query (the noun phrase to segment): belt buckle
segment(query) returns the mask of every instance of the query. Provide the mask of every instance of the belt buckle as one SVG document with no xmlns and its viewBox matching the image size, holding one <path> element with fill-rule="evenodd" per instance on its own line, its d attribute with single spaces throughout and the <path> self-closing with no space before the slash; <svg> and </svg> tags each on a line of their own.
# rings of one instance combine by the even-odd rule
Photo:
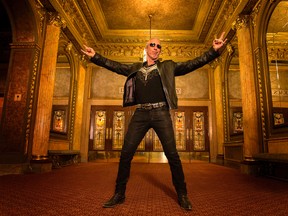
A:
<svg viewBox="0 0 288 216">
<path fill-rule="evenodd" d="M 151 104 L 152 108 L 156 108 L 155 109 L 160 107 L 160 103 L 153 103 L 155 104 Z"/>
<path fill-rule="evenodd" d="M 153 105 L 150 103 L 146 104 L 142 104 L 142 108 L 146 110 L 150 110 L 153 109 Z"/>
</svg>

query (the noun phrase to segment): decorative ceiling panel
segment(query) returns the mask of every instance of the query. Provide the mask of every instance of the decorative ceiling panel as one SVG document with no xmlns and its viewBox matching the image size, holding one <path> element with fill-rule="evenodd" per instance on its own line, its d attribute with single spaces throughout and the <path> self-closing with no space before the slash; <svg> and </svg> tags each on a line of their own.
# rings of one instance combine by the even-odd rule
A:
<svg viewBox="0 0 288 216">
<path fill-rule="evenodd" d="M 89 19 L 91 26 L 96 25 L 99 30 L 103 40 L 130 38 L 138 38 L 146 41 L 150 36 L 160 38 L 163 40 L 190 41 L 202 43 L 205 38 L 203 35 L 207 35 L 208 31 L 215 20 L 216 13 L 217 14 L 213 8 L 218 8 L 223 2 L 218 0 L 214 1 L 194 0 L 141 0 L 86 0 L 82 0 L 86 4 L 80 4 L 84 12 L 89 12 L 93 18 L 93 20 Z"/>
<path fill-rule="evenodd" d="M 150 0 L 49 0 L 34 0 L 41 1 L 45 7 L 49 4 L 54 8 L 67 23 L 67 28 L 63 30 L 69 39 L 79 51 L 84 44 L 97 48 L 102 53 L 109 56 L 113 56 L 115 59 L 130 56 L 132 60 L 139 55 L 135 53 L 138 49 L 140 53 L 145 43 L 151 37 L 159 38 L 162 42 L 163 48 L 163 52 L 166 56 L 181 59 L 190 58 L 210 46 L 214 38 L 220 35 L 222 31 L 226 32 L 228 39 L 231 39 L 235 33 L 231 28 L 233 22 L 243 9 L 250 11 L 258 0 Z"/>
<path fill-rule="evenodd" d="M 199 14 L 199 9 L 201 5 L 201 0 L 185 0 L 187 1 L 179 0 L 146 0 L 142 1 L 136 0 L 99 0 L 107 25 L 108 29 L 114 30 L 117 29 L 129 30 L 130 29 L 149 29 L 150 25 L 150 20 L 149 15 L 152 15 L 151 20 L 152 28 L 160 30 L 192 30 L 193 26 L 194 26 Z M 209 11 L 206 11 L 206 17 L 207 15 Z"/>
</svg>

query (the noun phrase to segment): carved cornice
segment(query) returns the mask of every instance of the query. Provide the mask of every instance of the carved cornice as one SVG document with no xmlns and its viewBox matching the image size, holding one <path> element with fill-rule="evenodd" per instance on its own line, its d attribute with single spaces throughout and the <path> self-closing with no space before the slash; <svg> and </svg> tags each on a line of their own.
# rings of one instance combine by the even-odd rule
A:
<svg viewBox="0 0 288 216">
<path fill-rule="evenodd" d="M 58 12 L 62 19 L 66 21 L 67 28 L 62 28 L 63 33 L 67 36 L 75 48 L 76 49 L 80 52 L 81 48 L 82 45 L 85 44 L 90 46 L 94 46 L 94 39 L 93 34 L 91 30 L 88 26 L 86 19 L 81 13 L 82 11 L 79 6 L 78 3 L 83 1 L 65 0 L 49 0 L 50 3 L 53 8 Z"/>
<path fill-rule="evenodd" d="M 214 20 L 216 15 L 217 14 L 222 2 L 224 1 L 220 0 L 215 0 L 207 18 L 200 35 L 199 38 L 200 41 L 205 41 L 206 38 L 208 33 L 209 32 L 211 27 L 211 22 L 212 24 Z"/>
<path fill-rule="evenodd" d="M 240 0 L 233 0 L 231 1 L 227 1 L 225 4 L 225 13 L 223 15 L 225 21 L 226 21 L 233 17 L 234 12 L 235 14 L 236 9 L 240 4 Z"/>
<path fill-rule="evenodd" d="M 103 43 L 99 44 L 98 44 L 94 47 L 95 51 L 102 55 L 112 59 L 118 59 L 123 57 L 133 59 L 138 59 L 142 57 L 143 57 L 143 51 L 145 46 L 145 42 L 143 45 L 114 44 L 113 43 L 107 44 Z M 164 59 L 175 59 L 184 61 L 189 59 L 194 58 L 200 55 L 204 52 L 208 50 L 208 48 L 204 46 L 197 46 L 177 45 L 173 46 L 162 44 L 161 58 Z"/>
<path fill-rule="evenodd" d="M 81 44 L 83 43 L 88 44 L 88 41 L 92 41 L 95 39 L 93 35 L 95 33 L 88 27 L 87 20 L 87 15 L 89 20 L 89 14 L 91 13 L 86 13 L 80 8 L 79 4 L 84 4 L 84 1 L 64 0 L 51 0 L 51 2 L 58 10 L 65 19 L 67 22 L 67 26 L 69 27 L 69 31 L 77 38 L 77 42 Z M 85 13 L 85 17 L 81 14 L 81 13 Z"/>
<path fill-rule="evenodd" d="M 226 31 L 228 34 L 227 33 L 227 38 L 230 39 L 232 37 L 233 37 L 234 32 L 230 32 L 231 26 L 232 25 L 228 23 L 231 22 L 232 24 L 232 21 L 230 21 L 235 15 L 236 13 L 238 16 L 239 11 L 237 11 L 237 9 L 241 3 L 239 0 L 233 0 L 231 1 L 225 1 L 223 7 L 218 9 L 218 17 L 216 18 L 217 22 L 216 23 L 213 27 L 210 34 L 206 39 L 207 44 L 208 43 L 210 43 L 218 36 L 217 34 L 222 31 Z M 228 36 L 230 33 L 231 37 L 228 37 Z M 225 28 L 229 28 L 228 30 Z"/>
<path fill-rule="evenodd" d="M 85 17 L 88 23 L 90 23 L 93 33 L 96 37 L 97 40 L 101 40 L 102 38 L 102 36 L 99 29 L 96 24 L 89 8 L 86 2 L 87 1 L 78 1 L 78 3 L 83 12 L 84 15 L 85 13 Z M 86 34 L 84 33 L 83 32 L 83 37 L 87 37 L 87 36 L 90 38 L 86 38 L 91 40 L 92 38 Z"/>
</svg>

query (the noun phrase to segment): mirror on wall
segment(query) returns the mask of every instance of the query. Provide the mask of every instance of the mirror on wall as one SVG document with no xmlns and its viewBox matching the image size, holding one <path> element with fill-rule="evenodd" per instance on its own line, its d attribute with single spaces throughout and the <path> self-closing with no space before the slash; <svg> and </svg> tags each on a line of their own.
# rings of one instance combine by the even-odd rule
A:
<svg viewBox="0 0 288 216">
<path fill-rule="evenodd" d="M 52 113 L 51 120 L 51 135 L 58 137 L 67 138 L 69 122 L 69 101 L 71 89 L 71 69 L 69 61 L 65 54 L 58 54 L 56 69 L 54 86 L 53 99 Z"/>
<path fill-rule="evenodd" d="M 237 48 L 234 52 L 230 62 L 227 74 L 228 89 L 227 90 L 228 94 L 229 108 L 229 123 L 230 139 L 233 140 L 238 139 L 236 140 L 241 139 L 241 138 L 243 134 L 243 123 L 242 102 L 241 87 L 239 61 L 238 52 L 238 51 Z"/>
<path fill-rule="evenodd" d="M 1 1 L 0 4 L 0 54 L 0 122 L 1 124 L 2 111 L 4 103 L 6 85 L 6 81 L 7 79 L 9 66 L 10 54 L 11 50 L 10 49 L 10 45 L 12 42 L 12 28 L 10 22 L 9 17 Z"/>
<path fill-rule="evenodd" d="M 286 127 L 288 128 L 288 1 L 280 1 L 274 10 L 269 20 L 266 37 L 266 41 L 268 57 L 269 73 L 271 94 L 272 114 L 272 118 L 271 116 L 273 127 L 274 129 Z"/>
</svg>

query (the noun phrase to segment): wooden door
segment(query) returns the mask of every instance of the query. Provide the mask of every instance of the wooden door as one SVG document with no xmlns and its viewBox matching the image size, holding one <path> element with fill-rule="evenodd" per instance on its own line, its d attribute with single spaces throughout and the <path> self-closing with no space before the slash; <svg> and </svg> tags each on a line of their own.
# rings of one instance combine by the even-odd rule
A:
<svg viewBox="0 0 288 216">
<path fill-rule="evenodd" d="M 134 108 L 124 108 L 120 106 L 92 106 L 91 111 L 90 140 L 89 151 L 106 152 L 120 152 L 121 149 L 124 142 L 124 137 L 129 123 L 134 111 Z M 176 110 L 170 111 L 175 133 L 176 145 L 178 151 L 187 153 L 194 152 L 209 152 L 208 125 L 208 107 L 180 107 Z M 144 137 L 137 150 L 138 153 L 153 152 L 164 152 L 160 141 L 153 129 L 150 129 Z"/>
</svg>

